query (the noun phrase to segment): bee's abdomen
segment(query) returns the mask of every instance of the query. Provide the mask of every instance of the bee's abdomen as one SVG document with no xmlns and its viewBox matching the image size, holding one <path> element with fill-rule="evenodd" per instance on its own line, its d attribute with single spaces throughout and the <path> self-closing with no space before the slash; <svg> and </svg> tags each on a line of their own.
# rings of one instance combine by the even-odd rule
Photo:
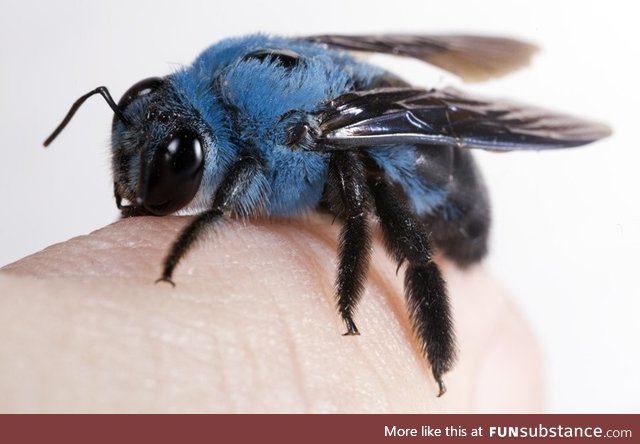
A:
<svg viewBox="0 0 640 444">
<path fill-rule="evenodd" d="M 482 177 L 470 151 L 456 147 L 418 147 L 421 160 L 418 166 L 419 175 L 442 185 L 446 191 L 446 196 L 442 205 L 432 212 L 422 215 L 431 233 L 431 238 L 440 251 L 461 266 L 467 266 L 480 260 L 487 254 L 491 215 L 489 197 Z"/>
</svg>

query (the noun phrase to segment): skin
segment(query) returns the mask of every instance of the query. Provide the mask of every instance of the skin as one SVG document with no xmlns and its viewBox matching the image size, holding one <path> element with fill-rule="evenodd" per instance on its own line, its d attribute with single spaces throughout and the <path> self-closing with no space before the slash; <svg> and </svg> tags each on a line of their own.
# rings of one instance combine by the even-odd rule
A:
<svg viewBox="0 0 640 444">
<path fill-rule="evenodd" d="M 0 412 L 331 412 L 393 413 L 464 412 L 534 412 L 542 410 L 541 357 L 525 322 L 509 300 L 508 295 L 480 264 L 462 271 L 446 260 L 438 260 L 448 284 L 460 350 L 455 368 L 444 377 L 449 392 L 437 399 L 437 387 L 410 327 L 402 289 L 402 269 L 397 277 L 395 264 L 385 255 L 377 232 L 367 286 L 355 317 L 361 336 L 341 336 L 345 329 L 336 313 L 333 287 L 339 226 L 325 215 L 287 220 L 227 221 L 199 244 L 178 267 L 174 277 L 176 289 L 165 283 L 153 284 L 161 269 L 161 259 L 188 217 L 141 217 L 122 220 L 95 232 L 50 247 L 0 270 Z"/>
</svg>

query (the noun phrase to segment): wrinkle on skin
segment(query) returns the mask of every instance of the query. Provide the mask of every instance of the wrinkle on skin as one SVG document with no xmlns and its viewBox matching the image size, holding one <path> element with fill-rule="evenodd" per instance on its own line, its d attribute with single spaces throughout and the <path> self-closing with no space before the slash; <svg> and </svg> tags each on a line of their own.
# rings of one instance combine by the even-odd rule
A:
<svg viewBox="0 0 640 444">
<path fill-rule="evenodd" d="M 189 217 L 139 217 L 119 221 L 95 232 L 50 247 L 3 268 L 0 273 L 0 412 L 326 412 L 417 413 L 440 412 L 534 412 L 542 410 L 542 390 L 539 352 L 528 329 L 502 289 L 480 265 L 461 271 L 447 261 L 440 261 L 451 297 L 460 352 L 455 369 L 444 376 L 449 392 L 437 399 L 437 386 L 413 336 L 404 303 L 402 270 L 397 277 L 395 264 L 384 252 L 376 234 L 368 284 L 354 316 L 362 335 L 346 338 L 333 295 L 339 223 L 332 225 L 330 216 L 316 215 L 292 220 L 229 221 L 218 226 L 183 259 L 174 276 L 177 288 L 155 283 L 166 251 Z"/>
</svg>

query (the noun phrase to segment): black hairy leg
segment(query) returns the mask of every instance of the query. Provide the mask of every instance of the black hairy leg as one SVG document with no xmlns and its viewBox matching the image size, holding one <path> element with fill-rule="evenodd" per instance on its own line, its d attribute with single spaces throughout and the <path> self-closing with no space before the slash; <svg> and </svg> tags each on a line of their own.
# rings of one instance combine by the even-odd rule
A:
<svg viewBox="0 0 640 444">
<path fill-rule="evenodd" d="M 338 247 L 339 259 L 336 287 L 338 302 L 338 308 L 347 328 L 345 335 L 355 335 L 360 334 L 353 320 L 353 312 L 361 296 L 366 278 L 371 252 L 371 240 L 370 229 L 367 219 L 369 200 L 365 171 L 362 163 L 353 152 L 346 151 L 333 153 L 330 160 L 326 198 L 332 211 L 344 220 Z"/>
<path fill-rule="evenodd" d="M 448 298 L 445 283 L 438 267 L 432 260 L 432 251 L 429 240 L 429 235 L 424 224 L 410 209 L 395 191 L 382 172 L 377 171 L 370 174 L 368 182 L 374 201 L 386 247 L 396 260 L 399 268 L 406 261 L 405 282 L 405 292 L 409 309 L 410 318 L 423 350 L 430 362 L 432 373 L 439 386 L 439 396 L 443 395 L 446 389 L 441 376 L 451 368 L 455 358 L 455 342 Z"/>
<path fill-rule="evenodd" d="M 256 175 L 260 173 L 261 164 L 256 159 L 248 157 L 244 157 L 231 166 L 214 197 L 211 208 L 196 216 L 194 220 L 184 228 L 172 245 L 164 261 L 162 275 L 156 282 L 167 282 L 175 286 L 171 278 L 174 270 L 181 259 L 188 251 L 197 239 L 204 233 L 207 228 L 221 219 L 226 211 L 233 210 L 242 196 L 251 184 Z"/>
</svg>

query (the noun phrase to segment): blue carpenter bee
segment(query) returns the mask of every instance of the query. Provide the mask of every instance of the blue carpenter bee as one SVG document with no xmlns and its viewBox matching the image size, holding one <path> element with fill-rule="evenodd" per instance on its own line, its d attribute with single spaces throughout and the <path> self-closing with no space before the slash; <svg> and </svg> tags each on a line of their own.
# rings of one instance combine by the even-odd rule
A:
<svg viewBox="0 0 640 444">
<path fill-rule="evenodd" d="M 478 261 L 486 254 L 490 215 L 487 193 L 469 148 L 499 151 L 554 149 L 588 144 L 610 134 L 607 126 L 531 107 L 478 98 L 453 90 L 428 90 L 412 87 L 392 73 L 352 58 L 344 49 L 412 56 L 469 79 L 479 80 L 505 73 L 526 63 L 535 48 L 511 39 L 470 36 L 343 36 L 331 35 L 300 38 L 283 38 L 255 35 L 223 41 L 205 50 L 193 64 L 163 78 L 149 78 L 132 86 L 116 104 L 104 86 L 78 98 L 61 124 L 45 142 L 45 147 L 57 136 L 88 97 L 100 93 L 115 113 L 111 128 L 115 200 L 124 217 L 147 214 L 161 216 L 180 211 L 198 214 L 177 238 L 166 256 L 161 281 L 172 283 L 173 270 L 203 231 L 227 215 L 293 215 L 319 208 L 330 212 L 342 221 L 336 289 L 338 309 L 349 335 L 359 334 L 352 315 L 363 290 L 371 249 L 370 218 L 378 222 L 388 251 L 405 270 L 405 290 L 412 322 L 439 387 L 439 396 L 446 392 L 442 377 L 453 365 L 455 354 L 454 334 L 445 283 L 432 257 L 435 248 L 462 267 Z"/>
</svg>

